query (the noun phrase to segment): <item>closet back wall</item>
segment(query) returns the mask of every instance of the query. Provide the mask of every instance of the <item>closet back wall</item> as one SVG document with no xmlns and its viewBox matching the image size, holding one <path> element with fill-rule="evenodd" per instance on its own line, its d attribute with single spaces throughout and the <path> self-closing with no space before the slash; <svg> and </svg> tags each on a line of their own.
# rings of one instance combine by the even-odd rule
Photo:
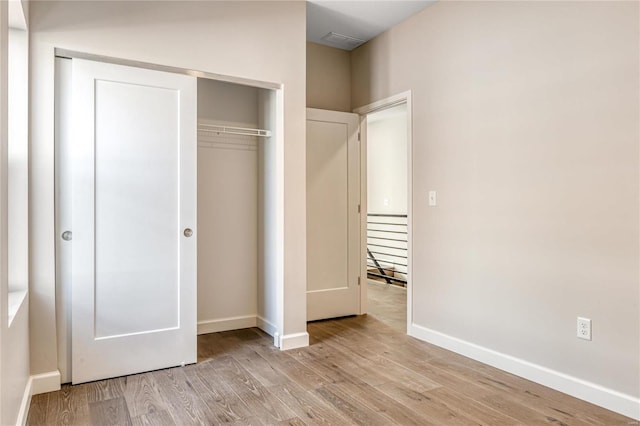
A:
<svg viewBox="0 0 640 426">
<path fill-rule="evenodd" d="M 258 165 L 257 144 L 261 142 L 255 137 L 198 131 L 198 334 L 256 326 L 257 308 L 257 277 Z M 251 87 L 198 78 L 198 124 L 211 124 L 247 128 L 258 128 L 258 89 Z"/>
</svg>

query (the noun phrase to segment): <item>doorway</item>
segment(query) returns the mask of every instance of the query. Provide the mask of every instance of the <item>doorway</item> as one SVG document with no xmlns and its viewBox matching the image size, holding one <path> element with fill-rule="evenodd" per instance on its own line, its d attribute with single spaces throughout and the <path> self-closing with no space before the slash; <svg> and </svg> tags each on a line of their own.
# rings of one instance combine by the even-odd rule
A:
<svg viewBox="0 0 640 426">
<path fill-rule="evenodd" d="M 364 247 L 364 267 L 366 271 L 366 298 L 367 314 L 397 330 L 407 332 L 410 317 L 410 209 L 410 133 L 410 107 L 408 94 L 402 98 L 376 104 L 357 111 L 363 116 L 361 124 L 366 135 L 366 183 L 363 187 L 363 191 L 366 195 L 366 215 L 363 219 Z"/>
</svg>

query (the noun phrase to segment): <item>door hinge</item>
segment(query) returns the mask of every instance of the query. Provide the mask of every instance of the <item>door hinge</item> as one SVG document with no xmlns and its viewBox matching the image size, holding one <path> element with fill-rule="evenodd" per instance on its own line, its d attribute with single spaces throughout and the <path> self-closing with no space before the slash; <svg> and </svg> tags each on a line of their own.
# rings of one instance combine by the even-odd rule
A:
<svg viewBox="0 0 640 426">
<path fill-rule="evenodd" d="M 361 284 L 361 278 L 362 277 L 358 276 L 358 286 L 362 285 Z"/>
<path fill-rule="evenodd" d="M 361 206 L 362 205 L 358 204 L 357 212 L 360 213 L 361 213 Z"/>
<path fill-rule="evenodd" d="M 361 141 L 361 132 L 358 132 L 358 141 Z"/>
</svg>

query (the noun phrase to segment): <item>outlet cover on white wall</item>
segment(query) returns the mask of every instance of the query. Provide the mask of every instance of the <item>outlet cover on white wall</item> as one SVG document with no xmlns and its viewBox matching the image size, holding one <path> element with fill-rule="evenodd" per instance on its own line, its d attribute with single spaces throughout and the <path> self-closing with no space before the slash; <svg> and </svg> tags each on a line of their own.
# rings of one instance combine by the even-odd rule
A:
<svg viewBox="0 0 640 426">
<path fill-rule="evenodd" d="M 586 340 L 592 340 L 591 335 L 591 320 L 587 318 L 579 317 L 577 319 L 577 337 Z"/>
</svg>

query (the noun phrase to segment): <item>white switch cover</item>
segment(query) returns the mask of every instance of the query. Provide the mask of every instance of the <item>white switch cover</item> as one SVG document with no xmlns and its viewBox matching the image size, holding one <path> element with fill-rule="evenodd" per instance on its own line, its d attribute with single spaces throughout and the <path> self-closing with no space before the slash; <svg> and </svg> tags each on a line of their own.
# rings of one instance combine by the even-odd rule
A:
<svg viewBox="0 0 640 426">
<path fill-rule="evenodd" d="M 437 205 L 436 192 L 437 191 L 429 191 L 428 196 L 429 207 L 430 206 L 435 206 Z"/>
<path fill-rule="evenodd" d="M 389 206 L 390 202 L 389 204 L 389 200 L 388 198 L 384 198 L 383 201 L 384 206 Z"/>
</svg>

